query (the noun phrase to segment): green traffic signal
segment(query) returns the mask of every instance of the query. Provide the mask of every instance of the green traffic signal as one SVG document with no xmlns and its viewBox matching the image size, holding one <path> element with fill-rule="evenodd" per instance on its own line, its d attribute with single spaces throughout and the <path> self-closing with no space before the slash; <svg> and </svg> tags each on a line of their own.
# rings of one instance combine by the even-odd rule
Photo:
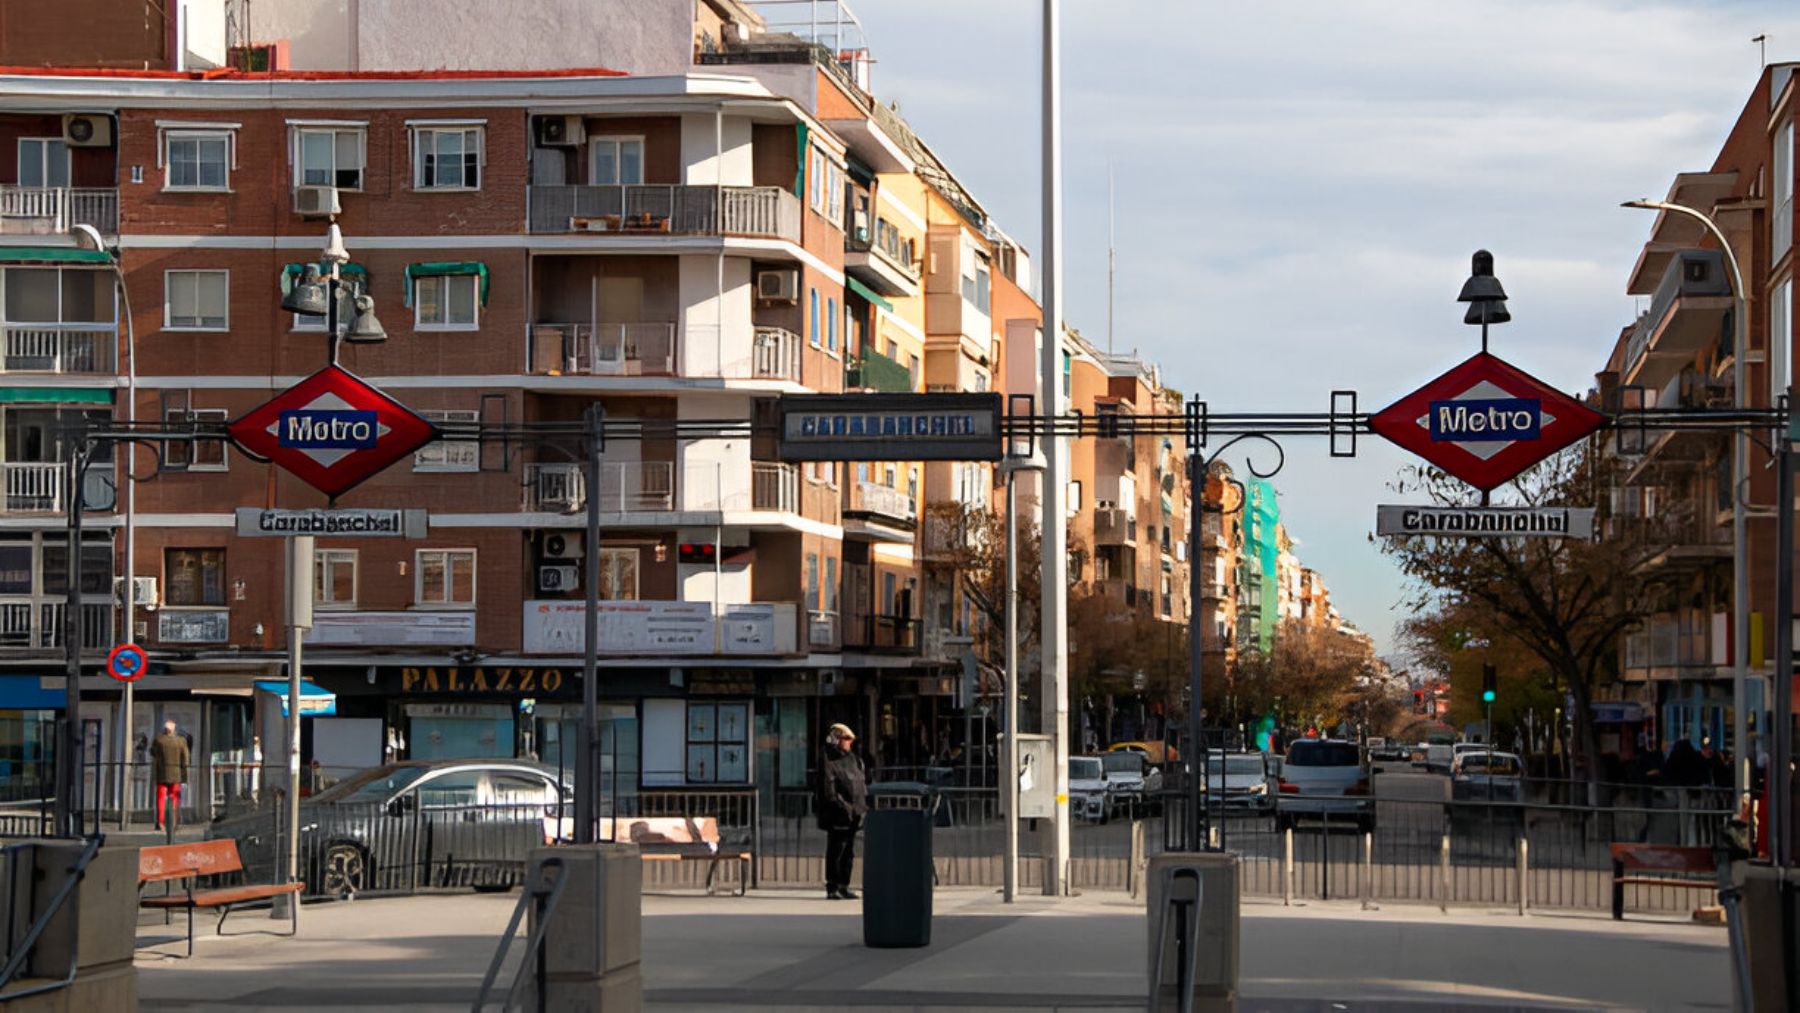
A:
<svg viewBox="0 0 1800 1013">
<path fill-rule="evenodd" d="M 1493 703 L 1496 699 L 1496 692 L 1490 689 L 1483 692 L 1482 697 L 1484 703 Z"/>
</svg>

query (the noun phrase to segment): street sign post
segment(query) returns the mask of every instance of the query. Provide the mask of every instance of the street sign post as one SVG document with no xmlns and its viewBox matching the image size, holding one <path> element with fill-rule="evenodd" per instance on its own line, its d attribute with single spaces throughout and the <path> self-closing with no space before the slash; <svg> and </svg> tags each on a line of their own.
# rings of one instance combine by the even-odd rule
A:
<svg viewBox="0 0 1800 1013">
<path fill-rule="evenodd" d="M 433 425 L 371 385 L 333 364 L 305 379 L 229 425 L 230 438 L 249 455 L 276 464 L 334 499 L 417 449 L 437 435 Z"/>
<path fill-rule="evenodd" d="M 1488 492 L 1597 429 L 1605 422 L 1604 416 L 1484 350 L 1369 418 L 1370 429 L 1480 491 Z"/>
<path fill-rule="evenodd" d="M 108 674 L 120 682 L 129 683 L 137 681 L 145 672 L 148 661 L 146 653 L 141 647 L 131 643 L 123 643 L 114 647 L 107 656 L 106 667 Z"/>
</svg>

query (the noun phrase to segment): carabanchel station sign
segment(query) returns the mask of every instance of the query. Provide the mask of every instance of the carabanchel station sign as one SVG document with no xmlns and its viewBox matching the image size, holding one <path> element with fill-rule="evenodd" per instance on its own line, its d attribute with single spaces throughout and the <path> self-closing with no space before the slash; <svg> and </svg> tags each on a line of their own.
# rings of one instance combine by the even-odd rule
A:
<svg viewBox="0 0 1800 1013">
<path fill-rule="evenodd" d="M 971 393 L 804 395 L 786 395 L 779 400 L 780 434 L 779 456 L 784 461 L 1001 461 L 1003 397 L 997 392 Z"/>
<path fill-rule="evenodd" d="M 1511 537 L 1568 537 L 1587 540 L 1593 534 L 1595 510 L 1591 508 L 1545 507 L 1480 507 L 1381 505 L 1377 508 L 1377 536 L 1441 535 Z"/>
</svg>

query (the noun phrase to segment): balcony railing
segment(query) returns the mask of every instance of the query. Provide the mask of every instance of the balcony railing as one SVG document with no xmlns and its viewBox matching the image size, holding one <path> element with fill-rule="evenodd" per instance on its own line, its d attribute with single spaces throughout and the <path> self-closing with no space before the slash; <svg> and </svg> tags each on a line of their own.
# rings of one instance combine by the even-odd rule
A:
<svg viewBox="0 0 1800 1013">
<path fill-rule="evenodd" d="M 846 369 L 845 385 L 849 388 L 860 388 L 892 393 L 908 393 L 913 391 L 912 375 L 906 366 L 873 350 L 865 350 L 860 358 L 851 362 Z"/>
<path fill-rule="evenodd" d="M 668 461 L 603 462 L 601 466 L 600 510 L 605 514 L 672 511 L 674 502 L 673 463 Z M 584 466 L 576 462 L 526 464 L 526 507 L 527 511 L 575 513 L 586 509 Z"/>
<path fill-rule="evenodd" d="M 15 324 L 4 326 L 0 366 L 6 372 L 29 372 L 59 374 L 94 374 L 111 375 L 116 373 L 115 357 L 116 331 L 113 324 Z"/>
<path fill-rule="evenodd" d="M 7 513 L 63 513 L 67 466 L 59 462 L 0 462 L 0 474 L 4 474 L 5 509 Z"/>
<path fill-rule="evenodd" d="M 890 615 L 865 615 L 850 617 L 845 631 L 844 646 L 872 652 L 911 653 L 918 651 L 921 644 L 923 623 L 921 619 Z"/>
<path fill-rule="evenodd" d="M 63 623 L 65 612 L 65 603 L 21 598 L 0 599 L 0 648 L 19 649 L 49 649 L 62 647 L 64 643 Z M 110 603 L 82 603 L 81 608 L 82 648 L 89 650 L 105 649 L 114 643 L 113 631 L 114 609 Z"/>
<path fill-rule="evenodd" d="M 801 206 L 792 193 L 781 187 L 749 187 L 670 185 L 535 185 L 528 188 L 530 232 L 537 233 L 597 232 L 624 235 L 651 235 L 668 234 L 767 237 L 798 242 L 800 238 Z"/>
<path fill-rule="evenodd" d="M 1135 545 L 1137 538 L 1137 524 L 1135 515 L 1122 509 L 1113 507 L 1103 507 L 1095 510 L 1094 517 L 1095 541 L 1096 545 Z"/>
<path fill-rule="evenodd" d="M 62 235 L 76 224 L 90 225 L 104 235 L 118 234 L 118 188 L 33 187 L 5 185 L 0 187 L 0 234 L 29 235 Z"/>
<path fill-rule="evenodd" d="M 841 648 L 842 640 L 838 614 L 832 611 L 818 610 L 808 610 L 805 614 L 806 627 L 806 644 L 811 650 L 826 651 L 835 651 Z"/>
<path fill-rule="evenodd" d="M 674 374 L 676 369 L 676 344 L 674 323 L 603 323 L 598 325 L 567 323 L 535 324 L 529 330 L 531 372 L 541 375 L 586 375 L 665 376 Z"/>
<path fill-rule="evenodd" d="M 801 378 L 801 340 L 798 335 L 783 328 L 771 326 L 757 326 L 753 335 L 751 375 L 759 379 L 778 379 L 799 382 Z"/>
<path fill-rule="evenodd" d="M 799 512 L 799 470 L 795 465 L 770 462 L 752 462 L 752 509 L 794 513 Z"/>
<path fill-rule="evenodd" d="M 858 494 L 860 507 L 863 511 L 911 523 L 917 516 L 916 500 L 902 491 L 879 483 L 865 481 L 858 484 Z"/>
</svg>

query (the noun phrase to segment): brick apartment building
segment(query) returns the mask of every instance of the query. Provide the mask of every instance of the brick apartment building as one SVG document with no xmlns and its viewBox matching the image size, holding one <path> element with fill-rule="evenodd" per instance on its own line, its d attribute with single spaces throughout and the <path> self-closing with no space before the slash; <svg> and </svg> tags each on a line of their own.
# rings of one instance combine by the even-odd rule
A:
<svg viewBox="0 0 1800 1013">
<path fill-rule="evenodd" d="M 1622 643 L 1618 697 L 1595 706 L 1603 751 L 1629 756 L 1640 738 L 1665 744 L 1679 738 L 1731 742 L 1733 570 L 1731 520 L 1731 437 L 1723 431 L 1666 433 L 1612 445 L 1621 465 L 1613 537 L 1641 539 L 1647 549 L 1637 574 L 1660 594 L 1662 607 Z M 1796 64 L 1767 66 L 1709 169 L 1677 175 L 1665 199 L 1711 215 L 1729 239 L 1743 275 L 1748 307 L 1747 405 L 1768 407 L 1787 394 L 1792 383 L 1794 290 Z M 1726 408 L 1734 403 L 1733 293 L 1724 257 L 1698 223 L 1679 215 L 1659 213 L 1629 278 L 1627 291 L 1646 300 L 1644 312 L 1618 336 L 1598 383 L 1610 407 Z M 1773 673 L 1773 611 L 1777 565 L 1775 535 L 1775 479 L 1764 439 L 1751 440 L 1747 482 L 1750 637 L 1744 648 L 1751 672 L 1750 703 L 1757 728 L 1767 728 L 1769 676 Z"/>
</svg>

